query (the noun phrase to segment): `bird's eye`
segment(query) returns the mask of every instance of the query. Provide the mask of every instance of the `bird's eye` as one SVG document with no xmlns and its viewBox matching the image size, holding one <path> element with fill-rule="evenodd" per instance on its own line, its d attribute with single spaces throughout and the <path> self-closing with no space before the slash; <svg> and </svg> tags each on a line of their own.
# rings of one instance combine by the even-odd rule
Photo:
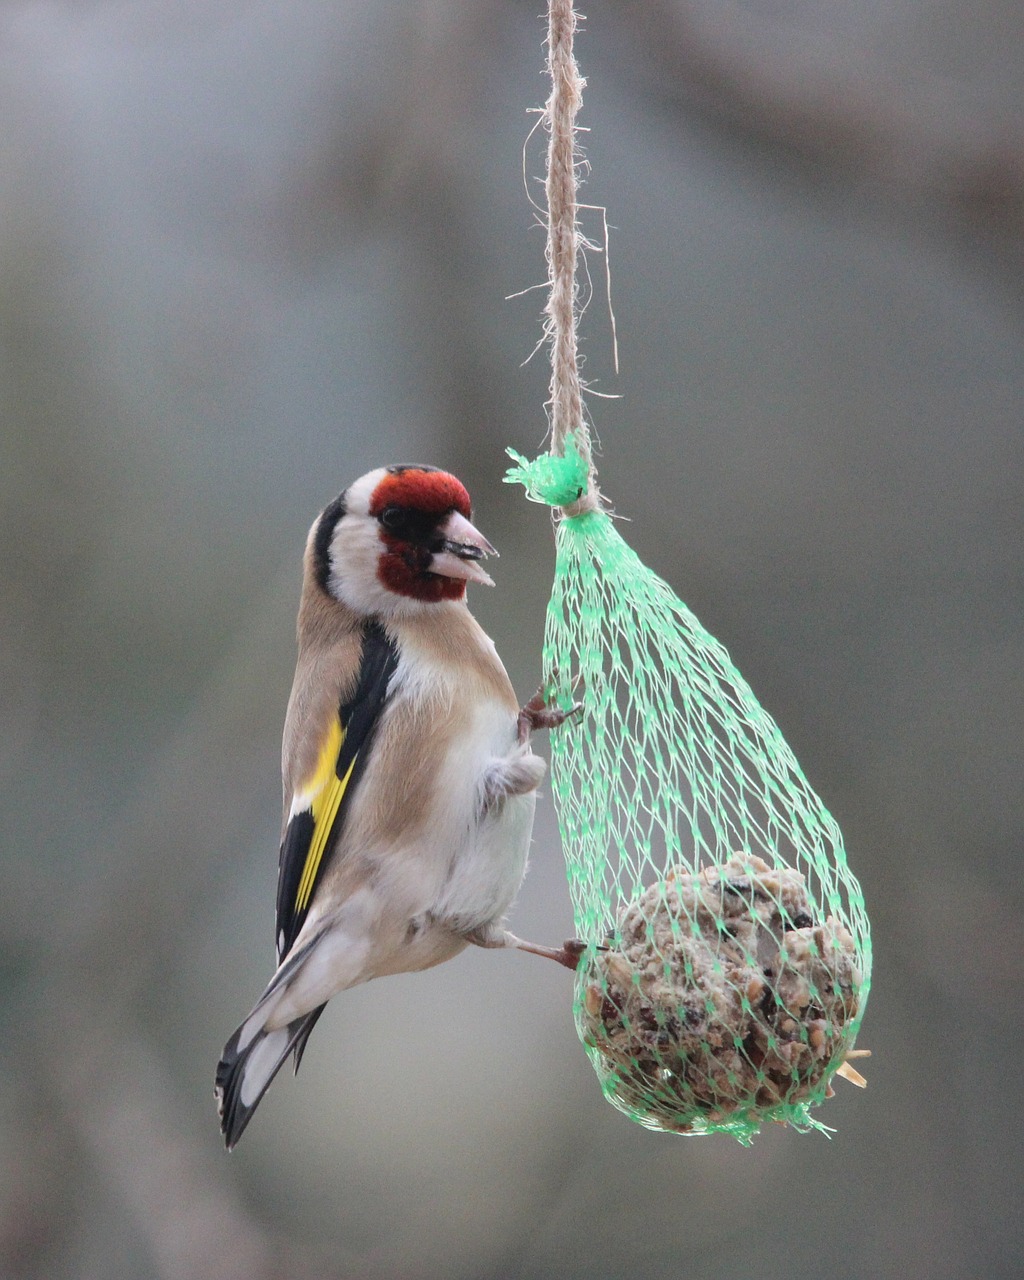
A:
<svg viewBox="0 0 1024 1280">
<path fill-rule="evenodd" d="M 389 506 L 382 510 L 378 518 L 381 524 L 386 528 L 390 530 L 396 530 L 403 524 L 404 514 L 402 508 L 395 506 Z"/>
</svg>

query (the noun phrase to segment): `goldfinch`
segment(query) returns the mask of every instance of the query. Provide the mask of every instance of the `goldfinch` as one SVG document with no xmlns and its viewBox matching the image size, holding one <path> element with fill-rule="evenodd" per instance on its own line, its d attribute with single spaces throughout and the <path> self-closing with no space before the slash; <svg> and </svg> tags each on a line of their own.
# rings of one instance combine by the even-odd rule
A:
<svg viewBox="0 0 1024 1280">
<path fill-rule="evenodd" d="M 473 618 L 464 600 L 468 582 L 494 585 L 479 561 L 496 551 L 471 522 L 470 496 L 455 476 L 427 466 L 392 466 L 361 477 L 317 517 L 307 539 L 297 630 L 298 660 L 284 728 L 282 756 L 284 807 L 276 912 L 277 970 L 256 1006 L 227 1043 L 216 1073 L 216 1093 L 225 1145 L 232 1149 L 287 1055 L 293 1052 L 296 1072 L 309 1036 L 328 1000 L 339 991 L 383 975 L 424 969 L 450 959 L 469 945 L 522 948 L 575 967 L 582 948 L 571 941 L 558 950 L 527 943 L 506 931 L 503 921 L 525 874 L 538 786 L 547 766 L 529 747 L 530 729 L 560 724 L 566 714 L 534 697 L 521 709 L 493 643 Z"/>
</svg>

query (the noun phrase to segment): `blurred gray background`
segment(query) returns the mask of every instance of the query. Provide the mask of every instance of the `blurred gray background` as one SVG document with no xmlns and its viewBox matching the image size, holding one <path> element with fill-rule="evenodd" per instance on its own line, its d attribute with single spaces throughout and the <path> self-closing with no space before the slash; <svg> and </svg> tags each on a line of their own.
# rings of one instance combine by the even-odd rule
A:
<svg viewBox="0 0 1024 1280">
<path fill-rule="evenodd" d="M 472 953 L 429 973 L 385 980 L 338 997 L 316 1031 L 297 1082 L 282 1074 L 235 1154 L 221 1150 L 211 1089 L 218 1050 L 270 976 L 279 815 L 278 740 L 291 674 L 300 549 L 315 512 L 358 474 L 385 461 L 428 461 L 455 469 L 473 492 L 479 525 L 501 549 L 497 590 L 472 597 L 524 697 L 534 689 L 553 554 L 547 515 L 501 482 L 506 444 L 532 454 L 542 445 L 547 366 L 535 356 L 541 292 L 505 299 L 543 280 L 543 243 L 522 184 L 522 144 L 546 95 L 539 0 L 10 1 L 0 6 L 0 577 L 0 760 L 5 830 L 0 952 L 0 1275 L 15 1278 L 601 1278 L 1018 1277 L 1024 1264 L 1020 1144 L 1022 549 L 1024 365 L 1024 11 L 1017 0 L 592 1 L 576 48 L 589 83 L 582 119 L 591 172 L 582 198 L 607 207 L 622 373 L 615 377 L 599 254 L 583 334 L 593 401 L 603 487 L 631 522 L 626 536 L 727 646 L 842 826 L 875 923 L 876 981 L 860 1042 L 874 1050 L 866 1093 L 845 1086 L 821 1113 L 835 1137 L 772 1130 L 747 1150 L 727 1139 L 648 1134 L 607 1106 L 574 1035 L 568 974 L 531 956 Z M 554 943 L 573 931 L 549 796 L 513 927 Z M 525 160 L 534 199 L 544 150 L 536 137 Z"/>
</svg>

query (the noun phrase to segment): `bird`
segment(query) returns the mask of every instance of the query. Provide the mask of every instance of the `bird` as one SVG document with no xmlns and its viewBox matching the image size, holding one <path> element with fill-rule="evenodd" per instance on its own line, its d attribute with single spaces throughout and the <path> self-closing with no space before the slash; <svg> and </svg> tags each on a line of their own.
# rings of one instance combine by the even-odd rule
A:
<svg viewBox="0 0 1024 1280">
<path fill-rule="evenodd" d="M 573 939 L 556 948 L 527 942 L 508 931 L 504 921 L 525 876 L 537 795 L 547 764 L 530 747 L 532 730 L 557 726 L 581 707 L 560 708 L 541 690 L 521 707 L 494 644 L 466 607 L 467 584 L 494 585 L 480 561 L 498 552 L 473 524 L 469 493 L 454 475 L 426 464 L 379 467 L 354 482 L 316 517 L 306 541 L 297 629 L 297 664 L 285 719 L 282 749 L 283 811 L 276 908 L 276 970 L 259 1000 L 226 1044 L 216 1072 L 216 1095 L 223 1139 L 232 1150 L 289 1053 L 297 1073 L 309 1037 L 330 998 L 349 987 L 386 975 L 422 970 L 446 961 L 471 945 L 529 951 L 576 969 L 584 945 Z"/>
</svg>

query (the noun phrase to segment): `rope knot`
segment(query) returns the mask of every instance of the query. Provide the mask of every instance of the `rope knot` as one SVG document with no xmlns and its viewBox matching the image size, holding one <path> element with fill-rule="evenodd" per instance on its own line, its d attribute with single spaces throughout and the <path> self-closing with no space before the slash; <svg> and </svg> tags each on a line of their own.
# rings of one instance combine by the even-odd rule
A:
<svg viewBox="0 0 1024 1280">
<path fill-rule="evenodd" d="M 574 434 L 570 432 L 565 438 L 564 455 L 543 454 L 531 461 L 511 448 L 505 451 L 517 464 L 507 470 L 503 482 L 523 484 L 529 500 L 554 507 L 569 508 L 580 502 L 588 492 L 590 481 L 590 468 L 588 462 L 580 452 Z"/>
</svg>

